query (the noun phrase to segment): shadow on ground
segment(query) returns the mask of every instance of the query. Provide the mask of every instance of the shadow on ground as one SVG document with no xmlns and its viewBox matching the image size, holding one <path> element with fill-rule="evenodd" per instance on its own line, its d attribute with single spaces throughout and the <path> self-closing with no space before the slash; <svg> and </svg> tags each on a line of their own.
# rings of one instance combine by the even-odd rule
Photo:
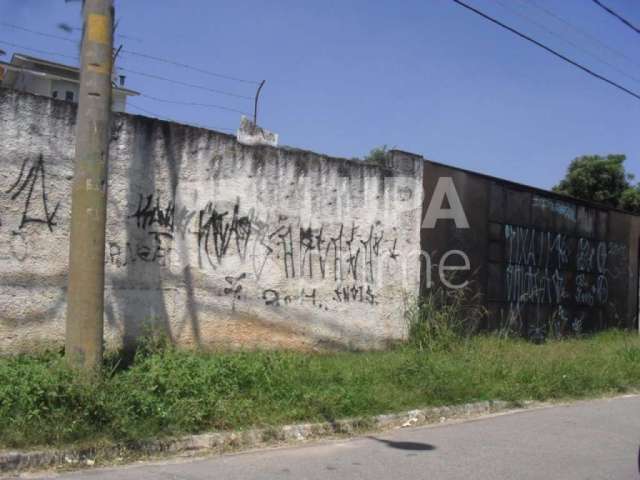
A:
<svg viewBox="0 0 640 480">
<path fill-rule="evenodd" d="M 429 451 L 434 450 L 437 448 L 430 444 L 418 442 L 395 441 L 382 439 L 371 436 L 367 437 L 367 438 L 384 444 L 391 448 L 399 449 L 403 450 L 420 451 Z"/>
</svg>

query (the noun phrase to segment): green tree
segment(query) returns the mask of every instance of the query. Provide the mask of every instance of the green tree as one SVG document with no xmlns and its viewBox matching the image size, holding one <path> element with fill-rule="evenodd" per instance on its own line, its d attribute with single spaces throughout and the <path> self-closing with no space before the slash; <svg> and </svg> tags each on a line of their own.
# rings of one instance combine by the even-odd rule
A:
<svg viewBox="0 0 640 480">
<path fill-rule="evenodd" d="M 634 176 L 626 172 L 624 164 L 627 156 L 620 154 L 612 154 L 605 157 L 596 155 L 582 156 L 573 160 L 569 166 L 565 178 L 553 187 L 553 191 L 586 200 L 598 202 L 613 207 L 626 209 L 636 213 L 640 213 L 640 188 L 631 184 Z"/>
<path fill-rule="evenodd" d="M 636 214 L 640 214 L 640 185 L 635 185 L 637 186 L 626 189 L 622 194 L 620 199 L 620 203 L 619 207 L 623 209 Z"/>
<path fill-rule="evenodd" d="M 390 156 L 390 152 L 387 146 L 388 145 L 385 145 L 372 149 L 368 155 L 364 157 L 364 160 L 368 162 L 378 164 L 376 165 L 384 166 L 386 162 Z"/>
</svg>

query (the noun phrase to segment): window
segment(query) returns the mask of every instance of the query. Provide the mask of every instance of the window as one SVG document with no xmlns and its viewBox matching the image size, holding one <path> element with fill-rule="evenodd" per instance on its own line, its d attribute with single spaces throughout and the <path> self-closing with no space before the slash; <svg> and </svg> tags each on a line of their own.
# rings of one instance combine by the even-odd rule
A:
<svg viewBox="0 0 640 480">
<path fill-rule="evenodd" d="M 71 102 L 75 101 L 74 100 L 74 92 L 72 91 L 66 91 L 65 94 L 65 100 Z"/>
<path fill-rule="evenodd" d="M 57 99 L 58 97 L 58 91 L 56 90 L 55 89 L 52 93 L 52 98 Z"/>
</svg>

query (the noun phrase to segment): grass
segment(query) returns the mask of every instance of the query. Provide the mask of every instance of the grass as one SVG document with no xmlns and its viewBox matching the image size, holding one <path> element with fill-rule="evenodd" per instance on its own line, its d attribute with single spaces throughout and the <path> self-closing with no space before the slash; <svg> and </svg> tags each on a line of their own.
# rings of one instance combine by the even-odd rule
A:
<svg viewBox="0 0 640 480">
<path fill-rule="evenodd" d="M 488 336 L 458 337 L 456 341 L 437 342 L 433 337 L 427 350 L 414 342 L 407 346 L 383 352 L 312 354 L 289 352 L 247 352 L 225 353 L 186 352 L 167 347 L 143 348 L 128 368 L 106 367 L 103 376 L 92 382 L 79 380 L 65 365 L 59 354 L 0 358 L 0 448 L 92 442 L 131 441 L 160 436 L 220 429 L 232 429 L 305 421 L 320 421 L 352 416 L 363 416 L 433 405 L 451 404 L 492 399 L 516 401 L 579 398 L 640 388 L 640 339 L 636 333 L 610 331 L 583 339 L 553 340 L 539 346 L 521 340 Z M 115 357 L 105 363 L 114 365 Z"/>
</svg>

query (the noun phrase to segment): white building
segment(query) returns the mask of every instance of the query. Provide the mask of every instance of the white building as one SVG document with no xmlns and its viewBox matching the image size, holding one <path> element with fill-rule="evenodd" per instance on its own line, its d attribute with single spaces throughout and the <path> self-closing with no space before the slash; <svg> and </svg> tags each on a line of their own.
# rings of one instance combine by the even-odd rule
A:
<svg viewBox="0 0 640 480">
<path fill-rule="evenodd" d="M 10 63 L 0 61 L 0 86 L 71 102 L 78 103 L 79 87 L 79 68 L 21 54 L 14 53 Z M 121 77 L 120 86 L 114 86 L 112 93 L 113 111 L 120 112 L 126 111 L 126 105 L 127 97 L 140 95 L 139 93 L 122 87 L 124 77 Z"/>
</svg>

